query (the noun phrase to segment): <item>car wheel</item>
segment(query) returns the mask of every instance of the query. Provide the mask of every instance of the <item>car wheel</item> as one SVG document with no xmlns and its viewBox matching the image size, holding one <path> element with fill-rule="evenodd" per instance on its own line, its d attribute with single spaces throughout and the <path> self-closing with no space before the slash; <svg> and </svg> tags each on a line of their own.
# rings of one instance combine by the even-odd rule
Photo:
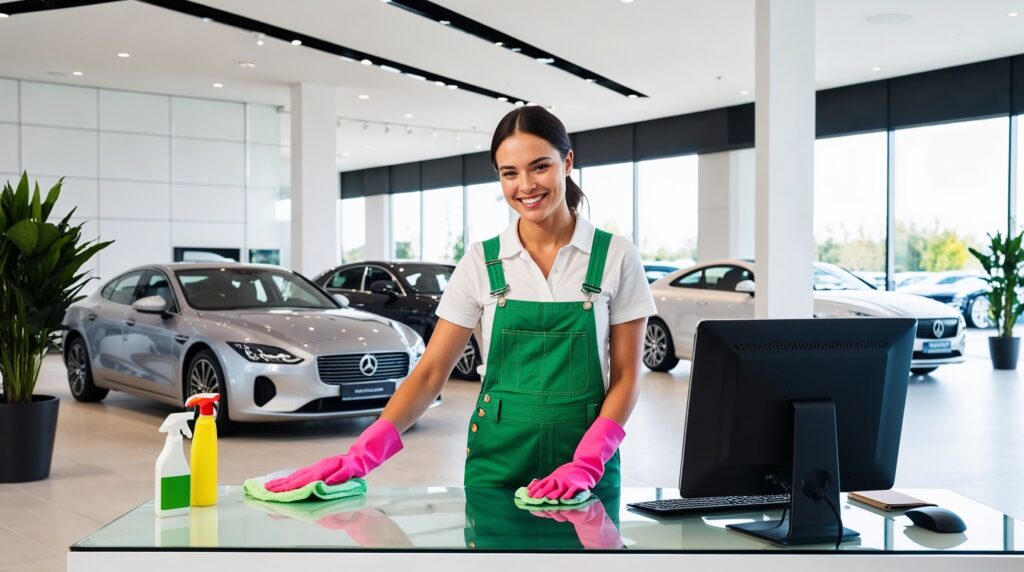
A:
<svg viewBox="0 0 1024 572">
<path fill-rule="evenodd" d="M 933 372 L 937 369 L 937 365 L 936 367 L 927 367 L 911 368 L 911 374 L 915 376 L 924 376 L 929 374 Z"/>
<path fill-rule="evenodd" d="M 982 294 L 971 299 L 967 307 L 966 316 L 967 325 L 975 328 L 979 328 L 983 329 L 992 327 L 992 321 L 989 314 L 990 306 L 990 302 L 986 296 Z"/>
<path fill-rule="evenodd" d="M 210 349 L 203 349 L 195 354 L 191 359 L 186 370 L 186 398 L 199 393 L 218 393 L 220 397 L 217 407 L 216 423 L 219 434 L 229 434 L 235 427 L 229 416 L 227 384 L 223 371 L 215 354 Z"/>
<path fill-rule="evenodd" d="M 104 399 L 109 393 L 108 389 L 98 387 L 94 384 L 88 350 L 83 339 L 76 336 L 70 342 L 65 355 L 69 387 L 73 397 L 79 402 L 98 402 Z"/>
<path fill-rule="evenodd" d="M 673 342 L 667 326 L 660 320 L 655 318 L 648 321 L 645 337 L 643 355 L 643 362 L 645 366 L 654 371 L 666 372 L 671 370 L 678 364 L 679 360 L 675 355 Z"/>
<path fill-rule="evenodd" d="M 479 375 L 477 372 L 477 367 L 480 363 L 479 349 L 472 335 L 464 350 L 462 355 L 457 362 L 453 371 L 454 377 L 465 380 L 479 380 Z"/>
</svg>

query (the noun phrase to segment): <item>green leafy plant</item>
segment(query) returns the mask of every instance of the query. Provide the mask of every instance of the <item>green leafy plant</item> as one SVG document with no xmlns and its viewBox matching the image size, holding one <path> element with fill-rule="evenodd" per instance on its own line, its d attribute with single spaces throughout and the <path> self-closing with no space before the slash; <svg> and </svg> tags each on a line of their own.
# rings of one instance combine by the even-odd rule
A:
<svg viewBox="0 0 1024 572">
<path fill-rule="evenodd" d="M 42 200 L 38 182 L 30 194 L 28 176 L 24 172 L 15 190 L 6 182 L 0 195 L 0 374 L 3 378 L 3 396 L 8 403 L 31 401 L 42 361 L 50 345 L 51 334 L 61 329 L 64 315 L 69 305 L 85 297 L 78 295 L 90 278 L 80 270 L 89 259 L 112 242 L 82 241 L 82 225 L 70 225 L 74 209 L 56 224 L 48 221 L 61 191 L 62 179 L 54 185 Z"/>
<path fill-rule="evenodd" d="M 995 324 L 998 336 L 1008 338 L 1013 336 L 1013 329 L 1018 317 L 1024 309 L 1021 297 L 1021 272 L 1024 267 L 1024 250 L 1022 246 L 1023 232 L 1015 236 L 1004 236 L 999 232 L 988 235 L 989 240 L 988 251 L 984 253 L 970 247 L 970 252 L 981 264 L 986 274 L 986 279 L 991 289 L 988 295 L 990 306 L 990 316 Z"/>
</svg>

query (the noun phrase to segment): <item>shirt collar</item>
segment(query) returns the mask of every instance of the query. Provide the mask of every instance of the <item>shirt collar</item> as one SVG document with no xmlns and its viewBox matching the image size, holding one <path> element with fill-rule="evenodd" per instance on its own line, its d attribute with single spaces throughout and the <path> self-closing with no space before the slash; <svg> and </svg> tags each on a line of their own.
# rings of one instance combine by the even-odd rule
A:
<svg viewBox="0 0 1024 572">
<path fill-rule="evenodd" d="M 590 253 L 595 230 L 594 226 L 586 219 L 576 214 L 576 223 L 573 235 L 569 245 L 585 253 Z M 505 259 L 521 253 L 524 249 L 518 234 L 518 217 L 501 233 L 499 257 Z"/>
</svg>

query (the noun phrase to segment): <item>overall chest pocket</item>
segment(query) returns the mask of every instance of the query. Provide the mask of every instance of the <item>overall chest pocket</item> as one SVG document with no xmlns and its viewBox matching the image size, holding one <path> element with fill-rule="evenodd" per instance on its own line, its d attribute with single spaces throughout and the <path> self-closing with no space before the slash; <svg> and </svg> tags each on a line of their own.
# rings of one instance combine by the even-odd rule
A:
<svg viewBox="0 0 1024 572">
<path fill-rule="evenodd" d="M 502 389 L 531 395 L 574 396 L 582 394 L 588 390 L 590 381 L 590 343 L 588 331 L 554 332 L 501 329 L 501 349 L 502 353 L 500 383 Z"/>
</svg>

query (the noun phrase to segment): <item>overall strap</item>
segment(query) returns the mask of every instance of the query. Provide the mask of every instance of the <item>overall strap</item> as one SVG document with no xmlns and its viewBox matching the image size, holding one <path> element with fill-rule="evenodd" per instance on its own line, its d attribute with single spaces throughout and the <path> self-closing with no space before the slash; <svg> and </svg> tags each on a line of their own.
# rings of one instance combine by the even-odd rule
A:
<svg viewBox="0 0 1024 572">
<path fill-rule="evenodd" d="M 500 235 L 484 241 L 483 243 L 485 263 L 488 275 L 491 296 L 499 296 L 507 292 L 509 288 L 506 282 L 499 254 L 500 250 Z"/>
<path fill-rule="evenodd" d="M 586 293 L 596 294 L 601 292 L 601 284 L 608 251 L 612 235 L 605 231 L 595 228 L 590 257 L 587 270 L 582 289 Z"/>
</svg>

